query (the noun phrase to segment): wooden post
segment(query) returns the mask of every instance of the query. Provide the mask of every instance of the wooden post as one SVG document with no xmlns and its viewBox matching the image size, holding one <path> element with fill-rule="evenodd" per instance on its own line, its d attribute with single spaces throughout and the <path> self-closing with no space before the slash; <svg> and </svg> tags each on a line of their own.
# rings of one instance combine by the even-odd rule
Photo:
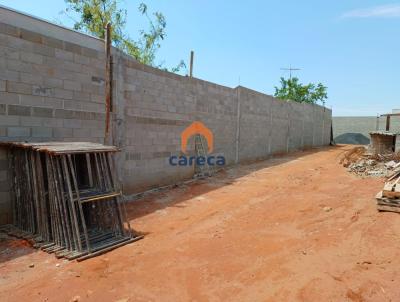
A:
<svg viewBox="0 0 400 302">
<path fill-rule="evenodd" d="M 390 120 L 391 116 L 389 115 L 387 115 L 386 118 L 386 131 L 390 131 Z"/>
<path fill-rule="evenodd" d="M 193 71 L 194 55 L 194 51 L 191 51 L 190 58 L 190 72 L 189 74 L 191 79 L 193 76 Z"/>
<path fill-rule="evenodd" d="M 111 68 L 112 70 L 111 61 L 111 24 L 107 23 L 106 29 L 105 44 L 106 64 L 105 87 L 105 97 L 106 113 L 105 136 L 104 140 L 105 144 L 107 144 L 110 127 L 110 120 L 111 102 L 112 90 L 111 92 L 112 87 L 111 82 L 112 81 L 111 76 Z"/>
</svg>

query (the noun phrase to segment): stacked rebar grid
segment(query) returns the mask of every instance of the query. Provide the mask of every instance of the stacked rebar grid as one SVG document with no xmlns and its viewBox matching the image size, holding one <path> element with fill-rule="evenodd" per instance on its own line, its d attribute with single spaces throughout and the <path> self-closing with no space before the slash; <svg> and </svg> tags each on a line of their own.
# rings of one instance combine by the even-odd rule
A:
<svg viewBox="0 0 400 302">
<path fill-rule="evenodd" d="M 21 230 L 20 235 L 25 238 L 32 239 L 36 246 L 59 257 L 82 260 L 141 238 L 133 233 L 126 215 L 126 211 L 116 177 L 114 158 L 117 147 L 91 143 L 74 143 L 52 142 L 50 143 L 0 143 L 10 148 L 10 170 L 12 171 L 13 213 L 14 226 Z"/>
</svg>

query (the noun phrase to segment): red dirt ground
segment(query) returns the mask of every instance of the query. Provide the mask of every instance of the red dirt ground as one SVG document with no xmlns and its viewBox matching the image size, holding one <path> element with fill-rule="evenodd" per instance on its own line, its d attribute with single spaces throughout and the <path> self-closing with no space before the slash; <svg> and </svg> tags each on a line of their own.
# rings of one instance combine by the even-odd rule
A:
<svg viewBox="0 0 400 302">
<path fill-rule="evenodd" d="M 362 179 L 350 174 L 339 163 L 339 156 L 351 147 L 341 146 L 296 153 L 289 156 L 232 168 L 213 178 L 152 195 L 130 204 L 130 216 L 136 230 L 146 234 L 144 239 L 93 259 L 78 263 L 57 260 L 54 256 L 22 246 L 11 245 L 7 240 L 0 245 L 0 301 L 72 301 L 75 296 L 76 301 L 350 301 L 400 301 L 399 277 L 400 273 L 400 215 L 393 213 L 380 213 L 376 211 L 374 196 L 383 186 L 383 179 Z M 332 207 L 330 212 L 324 207 Z"/>
</svg>

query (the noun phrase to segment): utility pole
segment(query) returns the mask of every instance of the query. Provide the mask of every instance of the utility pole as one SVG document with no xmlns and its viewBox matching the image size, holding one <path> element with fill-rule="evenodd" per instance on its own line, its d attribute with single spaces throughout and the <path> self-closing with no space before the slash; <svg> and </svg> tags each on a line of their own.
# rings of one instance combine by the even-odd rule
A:
<svg viewBox="0 0 400 302">
<path fill-rule="evenodd" d="M 190 68 L 189 73 L 191 79 L 193 76 L 193 72 L 194 56 L 194 51 L 191 51 L 190 56 Z"/>
<path fill-rule="evenodd" d="M 291 64 L 289 68 L 281 68 L 281 70 L 288 71 L 290 72 L 290 79 L 292 79 L 292 71 L 299 71 L 302 69 L 298 68 L 292 68 Z"/>
</svg>

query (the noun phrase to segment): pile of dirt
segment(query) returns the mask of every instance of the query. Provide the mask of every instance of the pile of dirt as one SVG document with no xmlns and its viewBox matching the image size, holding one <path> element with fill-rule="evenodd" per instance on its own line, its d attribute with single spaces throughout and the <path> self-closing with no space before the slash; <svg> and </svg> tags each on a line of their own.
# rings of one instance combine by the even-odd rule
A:
<svg viewBox="0 0 400 302">
<path fill-rule="evenodd" d="M 375 155 L 371 154 L 366 147 L 356 147 L 346 152 L 345 152 L 340 161 L 340 162 L 344 167 L 348 168 L 348 171 L 362 177 L 387 177 L 393 174 L 396 170 L 400 169 L 400 155 L 399 153 L 380 155 L 381 154 Z"/>
</svg>

